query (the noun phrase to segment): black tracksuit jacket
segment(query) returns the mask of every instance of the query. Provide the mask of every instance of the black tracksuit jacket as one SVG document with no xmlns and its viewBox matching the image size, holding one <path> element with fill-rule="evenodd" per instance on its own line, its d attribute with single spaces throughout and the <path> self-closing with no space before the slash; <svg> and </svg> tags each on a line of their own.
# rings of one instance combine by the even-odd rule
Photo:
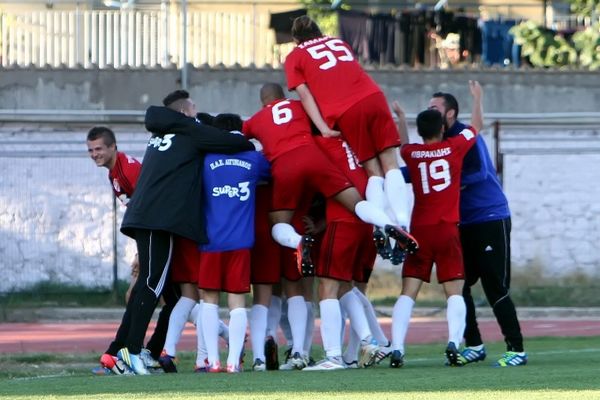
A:
<svg viewBox="0 0 600 400">
<path fill-rule="evenodd" d="M 232 154 L 243 151 L 254 150 L 254 145 L 241 135 L 232 134 L 200 123 L 193 118 L 165 107 L 152 106 L 146 111 L 145 122 L 146 129 L 152 133 L 143 160 L 141 171 L 134 194 L 129 202 L 120 230 L 128 236 L 134 237 L 137 229 L 166 231 L 192 240 L 200 244 L 208 242 L 205 230 L 204 218 L 201 200 L 202 174 L 205 153 L 215 153 Z"/>
</svg>

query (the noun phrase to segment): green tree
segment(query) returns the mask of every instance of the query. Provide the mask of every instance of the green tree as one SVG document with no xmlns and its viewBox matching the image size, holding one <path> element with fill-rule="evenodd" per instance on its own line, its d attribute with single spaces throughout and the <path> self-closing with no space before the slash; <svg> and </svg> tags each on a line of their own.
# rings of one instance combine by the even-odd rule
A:
<svg viewBox="0 0 600 400">
<path fill-rule="evenodd" d="M 515 43 L 522 45 L 522 54 L 527 57 L 533 66 L 538 67 L 581 67 L 594 70 L 600 68 L 600 0 L 570 0 L 572 12 L 576 15 L 591 18 L 592 22 L 591 26 L 577 32 L 568 40 L 554 32 L 541 27 L 530 21 L 524 22 L 512 28 L 511 32 L 515 38 Z"/>
<path fill-rule="evenodd" d="M 331 1 L 327 0 L 300 0 L 304 7 L 306 7 L 308 11 L 308 15 L 315 20 L 324 34 L 332 36 L 338 36 L 338 22 L 337 13 L 331 9 Z"/>
</svg>

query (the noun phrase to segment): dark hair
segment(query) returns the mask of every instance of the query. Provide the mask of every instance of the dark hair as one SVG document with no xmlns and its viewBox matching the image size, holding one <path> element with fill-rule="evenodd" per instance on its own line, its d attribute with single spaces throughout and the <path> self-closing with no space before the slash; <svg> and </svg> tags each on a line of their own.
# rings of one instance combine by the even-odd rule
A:
<svg viewBox="0 0 600 400">
<path fill-rule="evenodd" d="M 87 135 L 87 141 L 92 141 L 97 139 L 102 138 L 106 146 L 110 146 L 116 143 L 116 139 L 113 131 L 107 127 L 103 126 L 95 126 L 90 129 Z"/>
<path fill-rule="evenodd" d="M 294 19 L 291 32 L 292 33 L 292 37 L 298 41 L 298 43 L 302 43 L 309 40 L 323 36 L 323 35 L 318 25 L 312 19 L 305 15 L 306 16 L 301 16 Z"/>
<path fill-rule="evenodd" d="M 243 122 L 240 115 L 231 113 L 223 113 L 217 115 L 214 119 L 213 126 L 220 129 L 228 131 L 241 131 L 242 129 Z"/>
<path fill-rule="evenodd" d="M 164 106 L 168 107 L 178 100 L 189 99 L 190 95 L 189 94 L 186 90 L 175 90 L 167 95 L 162 101 Z"/>
<path fill-rule="evenodd" d="M 419 135 L 424 139 L 430 139 L 440 135 L 442 132 L 443 121 L 441 113 L 437 110 L 433 109 L 429 109 L 419 113 L 416 120 L 417 124 L 417 130 Z"/>
<path fill-rule="evenodd" d="M 456 99 L 452 94 L 448 93 L 441 92 L 437 92 L 432 95 L 433 98 L 443 98 L 444 100 L 446 111 L 451 110 L 455 110 L 455 118 L 458 118 L 459 111 L 459 107 L 458 103 Z"/>
<path fill-rule="evenodd" d="M 215 118 L 214 116 L 208 113 L 203 112 L 199 112 L 198 114 L 197 112 L 196 118 L 203 124 L 212 126 Z"/>
</svg>

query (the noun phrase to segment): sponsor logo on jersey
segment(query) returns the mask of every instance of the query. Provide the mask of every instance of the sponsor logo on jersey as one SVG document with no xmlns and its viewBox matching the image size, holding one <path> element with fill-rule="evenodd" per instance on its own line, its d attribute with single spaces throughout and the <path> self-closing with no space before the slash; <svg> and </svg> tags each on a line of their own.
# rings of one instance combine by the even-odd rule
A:
<svg viewBox="0 0 600 400">
<path fill-rule="evenodd" d="M 156 149 L 158 149 L 158 151 L 164 151 L 168 150 L 171 146 L 173 142 L 172 143 L 172 138 L 176 135 L 174 134 L 167 134 L 162 137 L 151 137 L 148 143 L 148 147 L 152 147 Z"/>
<path fill-rule="evenodd" d="M 212 197 L 226 196 L 230 198 L 239 198 L 240 201 L 245 201 L 249 198 L 250 194 L 249 186 L 250 182 L 246 181 L 245 182 L 241 182 L 236 186 L 232 186 L 228 185 L 213 187 L 212 192 Z"/>
</svg>

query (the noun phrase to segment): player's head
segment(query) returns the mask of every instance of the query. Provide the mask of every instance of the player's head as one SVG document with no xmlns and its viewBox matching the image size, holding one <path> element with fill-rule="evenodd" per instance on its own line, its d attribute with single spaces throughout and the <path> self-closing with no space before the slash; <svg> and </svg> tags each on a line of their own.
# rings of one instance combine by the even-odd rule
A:
<svg viewBox="0 0 600 400">
<path fill-rule="evenodd" d="M 416 122 L 417 122 L 417 130 L 419 135 L 425 140 L 430 140 L 438 138 L 441 139 L 443 134 L 442 128 L 443 124 L 442 115 L 438 110 L 432 109 L 428 109 L 418 114 Z"/>
<path fill-rule="evenodd" d="M 261 102 L 264 106 L 276 100 L 285 98 L 285 94 L 281 85 L 276 83 L 265 83 L 261 88 L 260 92 L 260 96 Z"/>
<path fill-rule="evenodd" d="M 444 126 L 445 130 L 449 129 L 456 121 L 459 113 L 459 107 L 458 103 L 456 99 L 452 94 L 448 93 L 441 92 L 437 92 L 433 94 L 431 99 L 429 103 L 429 109 L 434 109 L 438 111 L 442 114 Z"/>
<path fill-rule="evenodd" d="M 242 128 L 243 122 L 240 115 L 231 113 L 223 113 L 217 115 L 214 119 L 213 126 L 220 129 L 232 132 L 233 131 L 241 132 Z"/>
<path fill-rule="evenodd" d="M 208 113 L 203 112 L 199 112 L 198 114 L 197 112 L 196 119 L 198 120 L 203 124 L 212 126 L 215 117 Z"/>
<path fill-rule="evenodd" d="M 88 153 L 95 162 L 97 166 L 112 169 L 116 161 L 116 156 L 117 150 L 116 139 L 113 131 L 107 127 L 101 126 L 95 126 L 88 131 L 87 140 Z"/>
<path fill-rule="evenodd" d="M 177 90 L 168 94 L 163 100 L 163 105 L 175 111 L 180 112 L 189 117 L 195 118 L 197 113 L 196 107 L 195 103 L 191 100 L 188 92 L 184 90 Z"/>
<path fill-rule="evenodd" d="M 291 32 L 294 40 L 298 45 L 306 41 L 317 38 L 321 37 L 323 35 L 318 25 L 308 16 L 304 15 L 294 19 Z"/>
</svg>

